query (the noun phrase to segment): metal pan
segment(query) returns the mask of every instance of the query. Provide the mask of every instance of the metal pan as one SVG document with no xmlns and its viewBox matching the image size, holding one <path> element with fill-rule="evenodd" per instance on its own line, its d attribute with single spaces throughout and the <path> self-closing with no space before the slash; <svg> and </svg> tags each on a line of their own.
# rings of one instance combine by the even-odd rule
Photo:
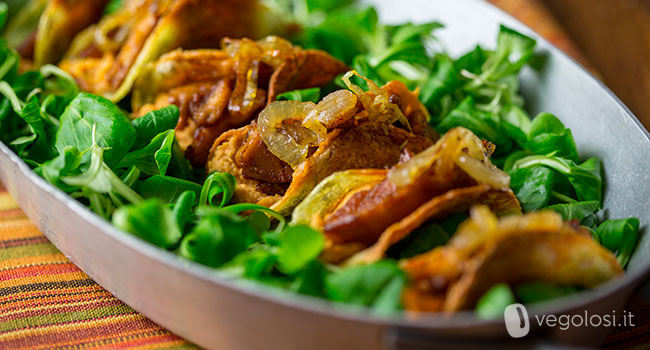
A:
<svg viewBox="0 0 650 350">
<path fill-rule="evenodd" d="M 4 145 L 0 143 L 0 178 L 30 218 L 52 242 L 78 266 L 111 293 L 154 321 L 201 346 L 223 349 L 325 349 L 506 348 L 531 348 L 573 344 L 592 346 L 603 340 L 609 330 L 592 327 L 578 327 L 563 331 L 557 328 L 544 328 L 531 321 L 531 334 L 517 340 L 508 337 L 502 320 L 486 321 L 476 319 L 470 311 L 451 316 L 439 314 L 381 317 L 307 297 L 288 294 L 251 282 L 229 279 L 213 270 L 185 260 L 117 230 L 81 205 L 37 176 Z M 518 22 L 482 1 L 462 0 L 373 1 L 386 22 L 440 20 L 448 26 L 440 34 L 441 40 L 452 53 L 458 53 L 478 43 L 492 48 L 499 24 L 503 23 L 539 39 L 540 51 L 546 55 L 545 66 L 539 71 L 527 70 L 523 72 L 522 87 L 531 115 L 543 110 L 556 114 L 573 132 L 583 156 L 599 155 L 605 166 L 607 216 L 616 217 L 638 216 L 645 227 L 650 221 L 650 136 L 632 114 L 609 90 L 570 59 Z M 607 313 L 621 309 L 626 299 L 647 275 L 650 268 L 650 239 L 643 233 L 625 277 L 596 289 L 529 309 L 530 319 L 542 314 Z"/>
</svg>

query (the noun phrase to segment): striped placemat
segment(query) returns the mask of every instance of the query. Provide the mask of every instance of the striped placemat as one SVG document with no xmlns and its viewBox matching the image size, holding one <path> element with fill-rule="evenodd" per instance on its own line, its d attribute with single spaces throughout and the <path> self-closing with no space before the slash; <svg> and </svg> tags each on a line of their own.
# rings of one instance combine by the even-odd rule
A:
<svg viewBox="0 0 650 350">
<path fill-rule="evenodd" d="M 139 314 L 106 291 L 75 266 L 44 237 L 25 215 L 4 188 L 0 184 L 0 349 L 77 349 L 108 348 L 184 349 L 195 347 Z"/>
</svg>

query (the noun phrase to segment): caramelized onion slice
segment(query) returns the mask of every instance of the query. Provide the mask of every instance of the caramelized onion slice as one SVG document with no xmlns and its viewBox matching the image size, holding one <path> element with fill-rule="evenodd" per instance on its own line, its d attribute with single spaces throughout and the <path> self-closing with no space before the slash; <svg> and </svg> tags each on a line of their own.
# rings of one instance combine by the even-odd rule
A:
<svg viewBox="0 0 650 350">
<path fill-rule="evenodd" d="M 368 113 L 368 120 L 376 122 L 383 122 L 391 124 L 397 121 L 404 125 L 407 130 L 412 131 L 409 121 L 397 105 L 389 101 L 389 91 L 380 88 L 371 80 L 361 75 L 357 71 L 353 70 L 345 74 L 342 78 L 343 81 L 350 90 L 354 92 Z M 350 78 L 355 75 L 366 81 L 369 91 L 365 92 L 362 88 L 351 82 Z"/>
<path fill-rule="evenodd" d="M 482 141 L 468 129 L 458 127 L 449 131 L 435 144 L 406 162 L 399 164 L 388 173 L 388 180 L 400 187 L 406 186 L 434 164 L 438 159 L 445 158 L 453 162 L 479 184 L 486 184 L 496 188 L 508 188 L 510 183 L 510 177 L 491 163 L 489 158 L 493 148 L 484 145 Z"/>
<path fill-rule="evenodd" d="M 291 134 L 283 129 L 283 122 L 290 120 L 295 120 L 302 121 L 305 116 L 312 111 L 316 106 L 312 103 L 305 103 L 293 101 L 276 101 L 268 105 L 260 114 L 258 119 L 257 128 L 263 141 L 271 153 L 287 163 L 294 168 L 306 159 L 308 152 L 309 144 L 301 144 L 296 140 L 299 132 L 307 134 L 313 131 L 306 128 L 300 127 L 292 127 Z M 310 139 L 309 135 L 305 135 L 304 139 Z"/>
<path fill-rule="evenodd" d="M 318 133 L 324 135 L 328 129 L 338 126 L 353 117 L 357 111 L 356 107 L 358 99 L 353 93 L 347 90 L 338 90 L 327 95 L 318 103 L 316 107 L 306 118 L 303 124 L 314 130 L 318 130 Z"/>
<path fill-rule="evenodd" d="M 305 160 L 310 146 L 316 146 L 327 136 L 327 129 L 338 125 L 353 117 L 357 111 L 357 97 L 347 90 L 339 90 L 328 95 L 316 105 L 311 102 L 281 101 L 274 101 L 262 111 L 258 119 L 258 130 L 269 151 L 294 168 Z"/>
</svg>

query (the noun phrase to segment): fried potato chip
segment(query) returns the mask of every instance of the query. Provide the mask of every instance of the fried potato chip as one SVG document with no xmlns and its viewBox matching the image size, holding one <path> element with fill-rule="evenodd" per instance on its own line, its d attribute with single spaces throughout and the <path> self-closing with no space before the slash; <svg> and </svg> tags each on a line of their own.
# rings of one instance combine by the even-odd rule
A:
<svg viewBox="0 0 650 350">
<path fill-rule="evenodd" d="M 492 165 L 489 160 L 492 149 L 469 130 L 459 127 L 449 131 L 435 144 L 407 161 L 396 165 L 389 170 L 386 180 L 369 190 L 357 192 L 325 218 L 324 232 L 329 238 L 339 243 L 355 241 L 372 245 L 388 227 L 410 215 L 428 201 L 451 190 L 485 184 L 497 189 L 509 188 L 509 176 Z"/>
<path fill-rule="evenodd" d="M 482 204 L 488 205 L 493 212 L 500 216 L 521 214 L 521 206 L 511 189 L 495 189 L 488 185 L 478 185 L 464 188 L 453 189 L 439 196 L 434 197 L 403 219 L 389 226 L 381 235 L 375 244 L 351 257 L 346 263 L 346 265 L 366 264 L 375 262 L 383 258 L 388 248 L 405 238 L 413 231 L 428 220 L 444 219 L 452 213 L 465 212 L 473 205 Z"/>
<path fill-rule="evenodd" d="M 45 64 L 56 63 L 61 59 L 71 43 L 75 35 L 100 19 L 105 7 L 109 0 L 30 0 L 9 22 L 7 28 L 3 34 L 11 47 L 17 49 L 24 59 L 33 61 L 33 66 L 37 68 Z"/>
<path fill-rule="evenodd" d="M 348 129 L 336 129 L 328 134 L 325 140 L 307 160 L 294 169 L 293 180 L 282 199 L 270 208 L 286 215 L 290 214 L 294 207 L 307 197 L 317 184 L 333 173 L 349 169 L 384 169 L 398 162 L 404 149 L 416 154 L 422 151 L 431 145 L 431 141 L 424 137 L 415 135 L 401 128 L 377 122 L 367 122 Z"/>
<path fill-rule="evenodd" d="M 125 3 L 120 10 L 105 17 L 96 25 L 89 28 L 78 34 L 60 67 L 76 78 L 81 88 L 87 91 L 105 96 L 113 101 L 119 101 L 130 91 L 133 84 L 147 63 L 154 61 L 164 54 L 180 47 L 187 49 L 218 47 L 223 37 L 246 37 L 258 38 L 271 33 L 281 31 L 281 24 L 277 23 L 277 17 L 270 16 L 267 8 L 255 0 L 133 0 Z"/>
<path fill-rule="evenodd" d="M 400 266 L 411 279 L 411 288 L 415 290 L 410 292 L 407 308 L 420 311 L 456 311 L 473 307 L 482 294 L 495 284 L 504 283 L 515 285 L 530 282 L 542 282 L 561 285 L 573 285 L 592 288 L 624 274 L 613 254 L 586 235 L 581 234 L 580 229 L 569 223 L 564 223 L 560 215 L 551 211 L 530 213 L 523 216 L 508 216 L 499 220 L 485 205 L 471 208 L 471 218 L 463 223 L 448 244 L 418 256 L 401 261 Z M 416 300 L 418 296 L 425 298 L 438 298 L 445 295 L 443 304 L 429 310 L 421 308 L 427 303 Z"/>
<path fill-rule="evenodd" d="M 293 211 L 291 225 L 307 225 L 317 229 L 322 229 L 324 215 L 335 208 L 344 198 L 354 192 L 369 186 L 373 186 L 385 179 L 386 174 L 386 170 L 378 169 L 353 169 L 334 173 L 326 178 L 317 185 L 310 193 Z"/>
<path fill-rule="evenodd" d="M 326 53 L 315 50 L 303 50 L 278 37 L 270 36 L 258 41 L 247 39 L 224 39 L 221 50 L 179 50 L 163 55 L 160 59 L 145 66 L 134 84 L 132 107 L 136 116 L 140 116 L 151 110 L 163 107 L 171 103 L 179 107 L 180 117 L 176 135 L 180 146 L 195 166 L 204 167 L 211 147 L 222 132 L 248 124 L 279 93 L 292 89 L 300 89 L 324 85 L 346 70 L 345 64 Z"/>
</svg>

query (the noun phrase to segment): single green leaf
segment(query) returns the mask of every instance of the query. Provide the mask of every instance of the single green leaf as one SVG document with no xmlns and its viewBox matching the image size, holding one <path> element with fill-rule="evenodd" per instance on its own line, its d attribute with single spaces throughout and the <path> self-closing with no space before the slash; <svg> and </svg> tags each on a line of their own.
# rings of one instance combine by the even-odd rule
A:
<svg viewBox="0 0 650 350">
<path fill-rule="evenodd" d="M 255 211 L 247 217 L 248 222 L 258 235 L 260 235 L 264 232 L 269 230 L 271 226 L 271 222 L 267 215 L 260 211 Z"/>
<path fill-rule="evenodd" d="M 564 124 L 556 117 L 549 113 L 541 113 L 534 118 L 533 119 L 529 130 L 527 133 L 529 138 L 532 138 L 538 135 L 548 133 L 552 133 L 557 134 L 563 132 L 565 128 Z"/>
<path fill-rule="evenodd" d="M 602 183 L 601 166 L 600 160 L 594 156 L 578 166 L 572 168 L 568 178 L 575 190 L 579 200 L 584 201 L 598 201 L 602 206 L 602 193 L 603 187 Z"/>
<path fill-rule="evenodd" d="M 189 234 L 183 238 L 179 250 L 179 254 L 186 258 L 211 267 L 218 267 L 226 263 L 232 259 L 238 254 L 244 251 L 252 244 L 259 240 L 253 229 L 244 218 L 225 210 L 219 210 L 217 211 L 212 211 L 211 215 L 203 217 Z"/>
<path fill-rule="evenodd" d="M 174 142 L 175 130 L 169 130 L 161 133 L 154 137 L 149 144 L 143 148 L 127 153 L 115 168 L 127 168 L 134 166 L 138 168 L 144 173 L 150 175 L 165 175 L 172 157 L 172 148 Z"/>
<path fill-rule="evenodd" d="M 379 55 L 371 59 L 370 62 L 376 67 L 395 61 L 404 61 L 425 66 L 430 63 L 430 59 L 427 55 L 425 46 L 419 42 L 401 42 L 390 46 L 390 47 Z"/>
<path fill-rule="evenodd" d="M 60 119 L 60 126 L 56 136 L 55 148 L 60 152 L 68 146 L 74 146 L 81 150 L 89 149 L 93 144 L 93 130 L 96 130 L 94 135 L 97 145 L 106 149 L 104 156 L 106 163 L 109 167 L 115 166 L 131 148 L 136 138 L 136 132 L 129 120 L 120 109 L 108 100 L 102 97 L 86 93 L 80 93 L 68 106 Z"/>
<path fill-rule="evenodd" d="M 371 307 L 376 312 L 384 314 L 392 312 L 400 308 L 401 300 L 401 293 L 406 281 L 406 276 L 398 267 L 396 263 L 388 260 L 383 260 L 373 264 L 342 269 L 327 276 L 326 281 L 326 296 L 331 300 L 357 305 Z"/>
<path fill-rule="evenodd" d="M 618 219 L 606 220 L 597 228 L 598 240 L 602 245 L 617 255 L 617 259 L 621 267 L 625 267 L 631 256 L 637 244 L 639 227 L 640 223 L 638 218 L 627 218 L 625 219 Z"/>
<path fill-rule="evenodd" d="M 221 266 L 221 269 L 231 274 L 241 277 L 256 280 L 264 283 L 269 281 L 274 267 L 277 261 L 277 256 L 268 250 L 260 246 L 254 246 L 254 248 L 243 252 L 234 257 L 231 261 Z"/>
<path fill-rule="evenodd" d="M 177 199 L 173 208 L 173 217 L 182 235 L 185 231 L 186 224 L 192 219 L 192 211 L 194 206 L 196 202 L 196 193 L 192 191 L 185 191 Z"/>
<path fill-rule="evenodd" d="M 167 205 L 157 198 L 152 198 L 136 204 L 123 206 L 117 209 L 113 215 L 112 222 L 118 228 L 141 238 L 155 245 L 165 249 L 170 249 L 180 241 L 182 234 L 172 212 Z"/>
<path fill-rule="evenodd" d="M 131 123 L 137 134 L 137 139 L 134 145 L 133 144 L 134 149 L 139 149 L 150 143 L 153 138 L 162 133 L 174 129 L 178 123 L 179 115 L 179 110 L 177 106 L 173 105 L 169 105 L 169 106 L 147 113 L 144 116 L 134 119 Z"/>
<path fill-rule="evenodd" d="M 531 125 L 531 120 L 527 113 L 520 107 L 512 104 L 507 104 L 501 112 L 501 119 L 503 128 L 506 134 L 516 142 L 522 148 L 528 141 L 528 134 L 530 133 Z"/>
<path fill-rule="evenodd" d="M 524 147 L 537 154 L 552 154 L 559 157 L 563 157 L 573 161 L 577 162 L 579 158 L 577 148 L 570 129 L 566 129 L 560 133 L 556 134 L 547 133 L 538 135 L 529 140 Z"/>
<path fill-rule="evenodd" d="M 423 37 L 433 37 L 432 33 L 436 30 L 444 27 L 445 26 L 438 22 L 428 22 L 419 24 L 407 23 L 393 27 L 393 32 L 391 40 L 391 44 L 396 44 L 404 42 L 413 41 L 420 42 Z"/>
<path fill-rule="evenodd" d="M 324 235 L 308 226 L 299 225 L 289 227 L 278 233 L 278 269 L 282 272 L 288 275 L 294 274 L 303 268 L 311 261 L 317 258 L 322 251 L 325 243 Z"/>
<path fill-rule="evenodd" d="M 511 188 L 515 193 L 525 211 L 534 211 L 545 207 L 549 202 L 554 183 L 554 174 L 552 170 L 542 166 L 536 166 L 532 167 L 522 168 L 509 172 L 511 180 Z"/>
<path fill-rule="evenodd" d="M 480 46 L 477 45 L 474 49 L 464 54 L 464 55 L 457 59 L 455 63 L 458 71 L 464 70 L 476 75 L 481 73 L 482 68 L 489 56 L 487 52 Z"/>
<path fill-rule="evenodd" d="M 598 211 L 601 205 L 596 201 L 585 201 L 583 202 L 574 202 L 563 204 L 558 204 L 552 205 L 547 207 L 547 209 L 553 210 L 561 214 L 565 221 L 573 220 L 577 220 L 581 221 L 586 218 Z"/>
<path fill-rule="evenodd" d="M 501 283 L 503 284 L 498 284 L 492 287 L 486 292 L 481 297 L 478 301 L 475 310 L 478 318 L 485 319 L 490 319 L 503 317 L 506 307 L 516 302 L 515 298 L 509 285 Z"/>
<path fill-rule="evenodd" d="M 177 178 L 166 176 L 155 175 L 148 178 L 135 186 L 137 190 L 144 198 L 151 198 L 155 197 L 160 199 L 167 203 L 173 203 L 186 191 L 191 191 L 196 194 L 197 198 L 201 192 L 201 186 L 193 182 Z"/>
<path fill-rule="evenodd" d="M 297 275 L 290 287 L 292 291 L 302 294 L 320 297 L 325 297 L 325 280 L 327 275 L 327 271 L 324 265 L 317 260 L 311 260 Z"/>
</svg>

